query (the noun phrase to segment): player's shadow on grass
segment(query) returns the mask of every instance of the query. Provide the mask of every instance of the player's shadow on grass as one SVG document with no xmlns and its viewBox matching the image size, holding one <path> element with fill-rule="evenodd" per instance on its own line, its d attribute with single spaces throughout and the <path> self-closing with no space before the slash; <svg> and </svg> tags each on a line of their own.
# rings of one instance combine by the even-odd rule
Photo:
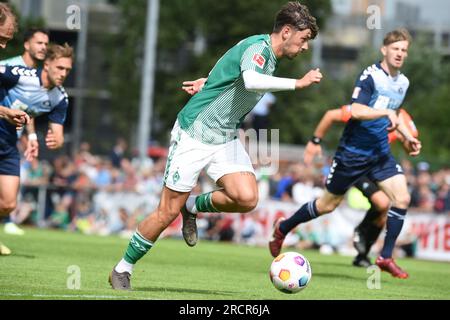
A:
<svg viewBox="0 0 450 320">
<path fill-rule="evenodd" d="M 349 268 L 349 267 L 357 269 L 357 267 L 352 266 L 350 262 L 317 262 L 313 261 L 315 262 L 311 262 L 312 267 L 316 266 L 320 266 L 327 267 L 331 266 L 338 267 L 342 267 Z M 362 269 L 364 268 L 359 268 Z"/>
<path fill-rule="evenodd" d="M 349 279 L 356 280 L 367 279 L 363 276 L 354 276 L 336 273 L 324 273 L 314 272 L 313 277 L 331 278 L 335 279 L 337 278 L 344 279 Z"/>
<path fill-rule="evenodd" d="M 157 287 L 140 287 L 133 290 L 136 291 L 159 292 L 165 292 L 186 293 L 196 294 L 209 295 L 220 295 L 231 296 L 236 294 L 236 292 L 224 291 L 202 290 L 198 289 L 178 288 L 171 288 L 163 287 L 165 288 Z"/>
<path fill-rule="evenodd" d="M 24 254 L 20 254 L 14 253 L 10 256 L 14 257 L 23 258 L 30 259 L 34 259 L 37 257 L 33 255 Z"/>
</svg>

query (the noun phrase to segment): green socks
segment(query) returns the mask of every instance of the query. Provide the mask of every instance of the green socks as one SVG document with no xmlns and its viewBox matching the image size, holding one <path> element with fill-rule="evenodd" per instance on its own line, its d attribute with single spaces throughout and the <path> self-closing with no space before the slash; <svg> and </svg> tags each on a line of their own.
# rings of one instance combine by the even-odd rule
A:
<svg viewBox="0 0 450 320">
<path fill-rule="evenodd" d="M 215 208 L 214 207 L 212 203 L 212 192 L 209 193 L 203 194 L 198 196 L 195 200 L 195 205 L 197 209 L 198 212 L 221 212 Z"/>
<path fill-rule="evenodd" d="M 140 259 L 150 250 L 153 245 L 153 243 L 144 238 L 138 231 L 136 231 L 131 238 L 130 242 L 128 246 L 125 254 L 123 258 L 125 261 L 131 264 L 134 264 Z"/>
</svg>

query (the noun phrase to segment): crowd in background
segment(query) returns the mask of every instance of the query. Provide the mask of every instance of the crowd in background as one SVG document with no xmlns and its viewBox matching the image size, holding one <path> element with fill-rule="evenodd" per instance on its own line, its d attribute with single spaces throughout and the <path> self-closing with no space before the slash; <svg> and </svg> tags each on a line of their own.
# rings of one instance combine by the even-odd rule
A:
<svg viewBox="0 0 450 320">
<path fill-rule="evenodd" d="M 157 203 L 163 182 L 166 157 L 164 150 L 155 153 L 142 164 L 135 158 L 126 157 L 128 149 L 127 144 L 123 139 L 119 139 L 108 156 L 99 156 L 92 154 L 88 143 L 83 143 L 78 153 L 72 158 L 65 155 L 56 157 L 51 162 L 39 160 L 30 162 L 22 161 L 21 170 L 21 197 L 18 208 L 14 213 L 15 221 L 40 225 L 46 227 L 62 228 L 92 234 L 120 234 L 127 236 L 133 232 L 137 225 Z M 260 202 L 270 199 L 294 203 L 300 205 L 319 196 L 323 189 L 324 178 L 328 175 L 329 159 L 323 163 L 319 163 L 309 168 L 300 162 L 294 163 L 280 163 L 278 173 L 271 175 L 265 174 L 265 168 L 255 166 L 259 187 Z M 408 159 L 401 162 L 407 178 L 411 194 L 411 210 L 440 214 L 450 212 L 450 168 L 444 168 L 432 173 L 427 162 L 421 162 L 414 167 Z M 236 236 L 232 226 L 232 221 L 224 215 L 204 215 L 208 218 L 199 222 L 203 224 L 198 228 L 204 231 L 203 237 L 211 239 L 230 240 Z M 197 186 L 192 193 L 202 193 L 214 189 L 214 183 L 205 175 L 201 175 Z M 39 187 L 46 187 L 44 213 L 38 214 Z M 347 200 L 347 205 L 356 209 L 361 208 L 353 196 Z M 245 239 L 245 224 L 243 224 L 240 237 Z"/>
</svg>

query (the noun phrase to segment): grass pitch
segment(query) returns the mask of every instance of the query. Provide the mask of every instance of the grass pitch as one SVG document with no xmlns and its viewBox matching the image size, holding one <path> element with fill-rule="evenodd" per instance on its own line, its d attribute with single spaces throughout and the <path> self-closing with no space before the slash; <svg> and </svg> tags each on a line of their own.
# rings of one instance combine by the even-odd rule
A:
<svg viewBox="0 0 450 320">
<path fill-rule="evenodd" d="M 118 237 L 87 236 L 82 234 L 48 230 L 26 229 L 26 234 L 22 237 L 5 235 L 0 224 L 0 240 L 14 252 L 9 256 L 0 256 L 0 300 L 13 299 L 57 300 L 68 299 L 97 300 L 119 299 L 128 300 L 142 299 L 159 300 L 260 300 L 351 299 L 450 299 L 450 264 L 406 259 L 400 259 L 398 263 L 410 273 L 410 278 L 406 280 L 395 279 L 386 273 L 381 273 L 381 289 L 368 289 L 367 280 L 371 276 L 366 269 L 351 266 L 351 258 L 336 255 L 324 256 L 315 251 L 301 252 L 310 260 L 313 275 L 309 286 L 300 293 L 289 295 L 277 291 L 270 282 L 268 272 L 272 259 L 267 249 L 214 242 L 200 241 L 195 248 L 188 248 L 182 239 L 161 239 L 156 245 L 136 266 L 132 279 L 133 292 L 118 292 L 111 289 L 107 280 L 110 271 L 122 256 L 129 241 Z"/>
</svg>

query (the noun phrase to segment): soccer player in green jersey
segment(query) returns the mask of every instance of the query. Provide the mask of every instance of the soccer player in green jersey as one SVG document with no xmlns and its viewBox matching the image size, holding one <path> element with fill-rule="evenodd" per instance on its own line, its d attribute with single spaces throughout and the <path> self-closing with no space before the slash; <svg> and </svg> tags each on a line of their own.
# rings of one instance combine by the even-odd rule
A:
<svg viewBox="0 0 450 320">
<path fill-rule="evenodd" d="M 302 89 L 321 81 L 322 75 L 318 69 L 309 71 L 305 76 L 299 79 L 278 78 L 273 76 L 280 59 L 285 58 L 292 59 L 308 49 L 308 41 L 316 37 L 318 30 L 315 17 L 311 16 L 307 7 L 297 2 L 287 2 L 276 15 L 273 33 L 251 36 L 241 41 L 225 53 L 215 65 L 201 91 L 191 98 L 178 115 L 171 136 L 171 144 L 165 172 L 164 185 L 159 205 L 138 227 L 131 240 L 122 259 L 112 270 L 109 279 L 113 289 L 127 290 L 131 289 L 130 280 L 134 264 L 151 249 L 159 236 L 177 217 L 181 212 L 183 216 L 183 235 L 188 245 L 194 246 L 197 241 L 196 213 L 201 212 L 249 212 L 256 207 L 258 200 L 258 189 L 253 167 L 247 154 L 238 137 L 238 129 L 246 114 L 250 112 L 265 92 Z M 189 196 L 195 184 L 203 168 L 221 189 L 197 196 Z"/>
</svg>

